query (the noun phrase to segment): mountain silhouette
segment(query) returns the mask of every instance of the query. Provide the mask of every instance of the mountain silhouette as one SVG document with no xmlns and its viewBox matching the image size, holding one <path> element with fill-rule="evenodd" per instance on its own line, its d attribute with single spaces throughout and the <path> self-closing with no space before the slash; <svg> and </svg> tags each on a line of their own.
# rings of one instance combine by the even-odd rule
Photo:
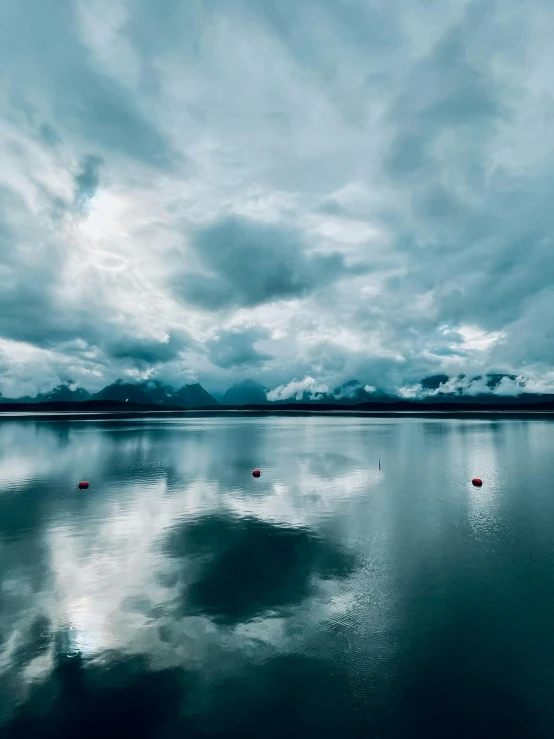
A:
<svg viewBox="0 0 554 739">
<path fill-rule="evenodd" d="M 222 399 L 222 405 L 249 405 L 268 404 L 267 395 L 268 389 L 262 385 L 250 379 L 247 379 L 232 386 L 226 391 Z"/>
<path fill-rule="evenodd" d="M 423 378 L 410 397 L 400 397 L 356 380 L 347 381 L 330 392 L 313 395 L 307 390 L 302 394 L 272 402 L 267 399 L 268 388 L 250 379 L 232 385 L 222 396 L 221 403 L 198 383 L 184 385 L 178 390 L 159 380 L 150 380 L 139 382 L 126 382 L 120 379 L 92 395 L 84 389 L 67 380 L 45 393 L 17 398 L 5 398 L 0 393 L 0 402 L 3 406 L 47 404 L 70 407 L 81 404 L 101 407 L 162 406 L 174 409 L 190 409 L 201 408 L 259 406 L 285 408 L 315 407 L 321 409 L 326 408 L 357 407 L 361 410 L 408 407 L 419 408 L 485 408 L 531 406 L 539 404 L 554 404 L 554 395 L 526 392 L 525 384 L 514 375 L 501 373 L 472 376 L 461 375 L 451 377 L 443 373 Z"/>
<path fill-rule="evenodd" d="M 56 402 L 81 402 L 90 399 L 91 396 L 89 392 L 82 388 L 74 385 L 72 381 L 66 380 L 48 392 L 43 393 L 39 393 L 35 396 L 25 396 L 17 398 L 5 398 L 0 393 L 0 402 L 5 403 L 23 403 L 30 404 Z"/>
<path fill-rule="evenodd" d="M 177 406 L 188 408 L 218 405 L 217 401 L 198 383 L 184 386 L 177 390 L 158 380 L 152 380 L 135 383 L 127 383 L 122 380 L 118 380 L 92 396 L 96 400 L 105 400 L 123 402 Z"/>
<path fill-rule="evenodd" d="M 211 406 L 216 406 L 220 403 L 198 383 L 183 386 L 173 394 L 172 403 L 187 408 Z"/>
<path fill-rule="evenodd" d="M 156 395 L 156 399 L 154 402 L 158 403 L 163 402 L 162 398 L 164 397 L 160 388 L 156 388 L 154 392 L 148 392 L 145 382 L 139 383 L 127 383 L 122 380 L 118 380 L 92 396 L 96 400 L 105 400 L 122 402 L 143 403 L 152 403 L 152 394 Z"/>
<path fill-rule="evenodd" d="M 46 393 L 40 393 L 35 396 L 28 396 L 13 398 L 7 398 L 0 395 L 0 403 L 13 405 L 40 404 L 48 403 L 63 404 L 81 403 L 86 401 L 132 405 L 159 405 L 171 407 L 192 408 L 215 406 L 219 405 L 218 401 L 198 383 L 183 386 L 177 390 L 158 380 L 152 380 L 135 383 L 125 382 L 120 379 L 92 395 L 84 389 L 75 385 L 69 381 L 64 382 Z"/>
</svg>

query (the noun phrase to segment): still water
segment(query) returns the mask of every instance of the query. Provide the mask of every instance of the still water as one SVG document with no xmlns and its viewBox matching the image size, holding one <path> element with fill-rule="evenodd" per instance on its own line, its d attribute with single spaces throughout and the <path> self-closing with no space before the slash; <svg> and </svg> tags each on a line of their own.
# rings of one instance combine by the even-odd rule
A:
<svg viewBox="0 0 554 739">
<path fill-rule="evenodd" d="M 0 420 L 0 737 L 15 737 L 256 737 L 501 738 L 554 737 L 554 423 L 549 420 L 298 417 L 240 417 L 57 420 L 9 419 Z M 482 489 L 470 486 L 475 475 L 484 478 Z M 90 490 L 78 491 L 78 480 L 90 480 Z M 259 480 L 250 475 L 256 466 L 263 471 Z"/>
</svg>

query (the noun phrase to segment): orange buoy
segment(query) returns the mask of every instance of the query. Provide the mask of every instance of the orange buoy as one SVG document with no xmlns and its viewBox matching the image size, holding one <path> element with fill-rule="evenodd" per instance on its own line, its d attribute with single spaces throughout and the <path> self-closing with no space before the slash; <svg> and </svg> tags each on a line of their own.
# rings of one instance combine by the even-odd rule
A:
<svg viewBox="0 0 554 739">
<path fill-rule="evenodd" d="M 482 485 L 482 480 L 479 478 L 473 478 L 472 480 L 472 484 L 477 487 L 483 486 Z"/>
<path fill-rule="evenodd" d="M 89 488 L 90 484 L 90 483 L 86 481 L 82 481 L 78 483 L 78 488 L 81 489 L 85 489 Z"/>
<path fill-rule="evenodd" d="M 261 471 L 259 469 L 255 469 L 252 473 L 253 476 L 256 477 L 256 478 L 261 476 Z"/>
</svg>

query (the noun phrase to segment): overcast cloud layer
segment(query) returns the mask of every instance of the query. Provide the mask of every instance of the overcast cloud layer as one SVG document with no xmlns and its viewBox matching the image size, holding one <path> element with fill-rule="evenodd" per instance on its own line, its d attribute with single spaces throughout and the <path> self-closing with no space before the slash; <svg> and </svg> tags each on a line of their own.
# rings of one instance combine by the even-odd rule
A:
<svg viewBox="0 0 554 739">
<path fill-rule="evenodd" d="M 197 380 L 213 392 L 247 376 L 277 390 L 292 382 L 330 388 L 353 378 L 373 387 L 410 388 L 426 375 L 498 371 L 531 378 L 534 390 L 554 388 L 554 207 L 554 9 L 548 0 L 386 0 L 0 0 L 1 119 L 0 124 L 0 390 L 6 397 L 45 390 L 68 378 L 93 391 L 118 378 L 159 377 L 176 385 Z"/>
</svg>

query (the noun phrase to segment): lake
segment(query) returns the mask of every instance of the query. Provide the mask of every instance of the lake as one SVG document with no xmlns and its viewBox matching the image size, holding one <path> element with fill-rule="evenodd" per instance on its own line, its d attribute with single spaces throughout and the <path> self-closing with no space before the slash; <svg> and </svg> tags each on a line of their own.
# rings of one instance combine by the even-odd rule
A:
<svg viewBox="0 0 554 739">
<path fill-rule="evenodd" d="M 0 737 L 13 737 L 245 737 L 366 737 L 384 739 L 554 737 L 554 422 L 544 418 L 448 418 L 266 417 L 231 415 L 208 417 L 140 417 L 122 420 L 90 417 L 81 420 L 22 418 L 0 419 Z M 484 479 L 481 489 L 471 486 L 474 475 Z M 90 480 L 89 490 L 77 490 L 79 480 Z"/>
</svg>

